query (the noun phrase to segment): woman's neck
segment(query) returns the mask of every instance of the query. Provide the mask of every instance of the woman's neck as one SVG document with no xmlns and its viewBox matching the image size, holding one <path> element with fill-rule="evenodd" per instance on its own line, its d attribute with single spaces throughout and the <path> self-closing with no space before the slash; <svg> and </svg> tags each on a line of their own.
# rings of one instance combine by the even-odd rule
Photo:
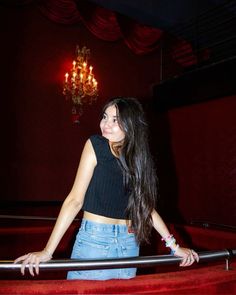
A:
<svg viewBox="0 0 236 295">
<path fill-rule="evenodd" d="M 121 142 L 109 142 L 109 145 L 112 153 L 115 157 L 119 157 L 121 152 L 123 141 L 119 141 Z"/>
</svg>

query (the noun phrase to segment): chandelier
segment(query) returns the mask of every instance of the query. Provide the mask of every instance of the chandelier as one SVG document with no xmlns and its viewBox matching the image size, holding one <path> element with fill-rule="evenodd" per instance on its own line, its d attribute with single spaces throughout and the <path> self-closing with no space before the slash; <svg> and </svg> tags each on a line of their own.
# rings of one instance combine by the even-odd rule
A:
<svg viewBox="0 0 236 295">
<path fill-rule="evenodd" d="M 93 69 L 92 65 L 88 65 L 88 61 L 90 57 L 90 50 L 84 46 L 81 50 L 78 45 L 76 48 L 76 59 L 72 63 L 72 67 L 69 73 L 67 72 L 65 75 L 63 90 L 63 94 L 64 94 L 67 100 L 71 98 L 73 105 L 72 110 L 72 114 L 77 115 L 81 115 L 82 111 L 82 106 L 87 103 L 92 103 L 97 99 L 98 93 L 97 82 L 93 73 Z"/>
</svg>

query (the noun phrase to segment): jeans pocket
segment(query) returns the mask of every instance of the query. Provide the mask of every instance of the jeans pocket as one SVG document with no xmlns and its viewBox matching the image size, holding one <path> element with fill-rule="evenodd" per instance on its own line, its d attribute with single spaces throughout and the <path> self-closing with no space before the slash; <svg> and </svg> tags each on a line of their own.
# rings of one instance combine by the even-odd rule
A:
<svg viewBox="0 0 236 295">
<path fill-rule="evenodd" d="M 108 256 L 110 248 L 107 239 L 99 237 L 82 232 L 77 235 L 76 241 L 74 245 L 72 253 L 71 258 L 78 259 L 106 259 Z M 108 270 L 80 270 L 76 271 L 72 271 L 68 272 L 67 279 L 71 279 L 92 280 L 103 280 L 108 279 L 110 274 Z"/>
<path fill-rule="evenodd" d="M 83 235 L 79 237 L 78 236 L 75 247 L 74 246 L 73 256 L 75 256 L 71 258 L 89 258 L 87 259 L 93 258 L 97 258 L 95 259 L 102 258 L 107 258 L 110 247 L 106 240 L 97 239 L 93 236 Z"/>
</svg>

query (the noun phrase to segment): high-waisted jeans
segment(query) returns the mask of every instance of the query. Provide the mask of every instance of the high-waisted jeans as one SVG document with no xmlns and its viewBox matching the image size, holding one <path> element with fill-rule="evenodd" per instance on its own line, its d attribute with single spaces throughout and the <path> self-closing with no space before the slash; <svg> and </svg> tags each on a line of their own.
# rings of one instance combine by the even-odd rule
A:
<svg viewBox="0 0 236 295">
<path fill-rule="evenodd" d="M 135 257 L 139 255 L 139 247 L 136 241 L 134 233 L 130 233 L 126 225 L 110 224 L 106 224 L 94 222 L 83 219 L 72 250 L 71 259 L 99 259 L 114 258 Z M 115 269 L 68 271 L 67 279 L 97 280 L 120 279 L 127 279 L 135 277 L 137 269 L 135 268 L 125 268 L 121 269 L 113 268 Z"/>
</svg>

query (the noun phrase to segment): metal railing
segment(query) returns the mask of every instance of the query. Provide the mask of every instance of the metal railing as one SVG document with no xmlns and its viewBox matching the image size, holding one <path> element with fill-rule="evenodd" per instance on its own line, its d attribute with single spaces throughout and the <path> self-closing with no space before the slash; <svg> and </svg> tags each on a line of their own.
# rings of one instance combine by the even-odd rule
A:
<svg viewBox="0 0 236 295">
<path fill-rule="evenodd" d="M 93 260 L 91 259 L 87 260 L 67 259 L 55 260 L 51 260 L 45 263 L 40 263 L 39 267 L 41 271 L 42 270 L 88 270 L 103 269 L 118 268 L 141 267 L 151 267 L 157 265 L 176 264 L 181 262 L 182 258 L 171 255 L 159 255 L 155 256 L 145 256 L 125 258 L 109 259 L 102 260 L 102 259 Z M 211 251 L 199 252 L 199 262 L 204 262 L 222 260 L 226 260 L 226 265 L 225 269 L 229 271 L 229 260 L 236 257 L 236 249 L 224 249 L 226 250 Z M 5 271 L 19 271 L 21 267 L 21 263 L 14 264 L 14 262 L 10 260 L 0 260 L 0 272 Z M 28 268 L 28 265 L 25 267 Z"/>
</svg>

